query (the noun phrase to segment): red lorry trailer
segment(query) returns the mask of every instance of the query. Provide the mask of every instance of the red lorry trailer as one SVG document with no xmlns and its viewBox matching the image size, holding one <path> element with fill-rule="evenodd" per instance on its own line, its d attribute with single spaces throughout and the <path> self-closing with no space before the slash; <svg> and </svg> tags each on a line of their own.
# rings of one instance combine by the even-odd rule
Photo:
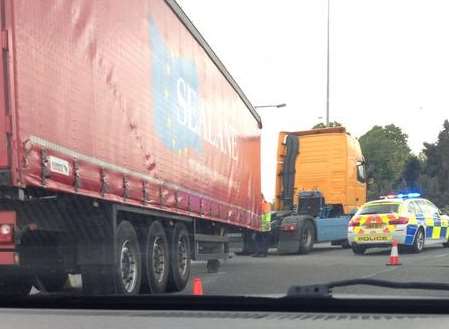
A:
<svg viewBox="0 0 449 329">
<path fill-rule="evenodd" d="M 81 273 L 85 293 L 137 294 L 143 292 L 177 291 L 184 288 L 189 278 L 191 259 L 208 261 L 211 270 L 228 253 L 226 232 L 232 229 L 257 230 L 259 226 L 260 182 L 260 118 L 238 85 L 174 0 L 74 0 L 70 1 L 18 0 L 0 0 L 1 16 L 2 63 L 0 73 L 0 293 L 27 294 L 33 284 L 48 291 L 57 291 L 63 288 L 69 273 Z"/>
</svg>

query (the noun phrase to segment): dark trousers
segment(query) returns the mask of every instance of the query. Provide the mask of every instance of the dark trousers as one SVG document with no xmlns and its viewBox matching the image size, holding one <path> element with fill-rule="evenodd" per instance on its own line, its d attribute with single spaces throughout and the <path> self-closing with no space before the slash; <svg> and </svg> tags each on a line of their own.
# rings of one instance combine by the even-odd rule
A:
<svg viewBox="0 0 449 329">
<path fill-rule="evenodd" d="M 270 232 L 257 232 L 255 237 L 256 247 L 256 254 L 263 255 L 268 255 L 269 243 Z"/>
</svg>

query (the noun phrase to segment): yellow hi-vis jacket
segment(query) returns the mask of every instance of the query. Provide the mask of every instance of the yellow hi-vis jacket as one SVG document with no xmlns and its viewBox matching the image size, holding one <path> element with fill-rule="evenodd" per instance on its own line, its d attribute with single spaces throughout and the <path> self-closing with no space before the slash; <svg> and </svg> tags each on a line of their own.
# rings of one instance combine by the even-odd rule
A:
<svg viewBox="0 0 449 329">
<path fill-rule="evenodd" d="M 261 226 L 261 231 L 263 232 L 267 232 L 271 230 L 271 204 L 264 200 L 262 202 L 262 207 Z"/>
</svg>

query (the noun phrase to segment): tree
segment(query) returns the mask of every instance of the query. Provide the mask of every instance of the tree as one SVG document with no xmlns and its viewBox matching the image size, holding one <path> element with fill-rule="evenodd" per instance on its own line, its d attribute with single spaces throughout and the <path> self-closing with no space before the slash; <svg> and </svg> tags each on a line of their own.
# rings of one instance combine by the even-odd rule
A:
<svg viewBox="0 0 449 329">
<path fill-rule="evenodd" d="M 437 142 L 432 144 L 430 143 L 424 143 L 423 153 L 425 157 L 425 163 L 420 181 L 425 197 L 430 199 L 438 206 L 442 208 L 444 207 L 449 208 L 449 121 L 446 119 L 443 125 L 443 130 L 439 133 Z"/>
<path fill-rule="evenodd" d="M 368 198 L 373 199 L 377 198 L 381 195 L 393 192 L 401 184 L 401 177 L 405 163 L 410 157 L 410 149 L 407 144 L 408 136 L 397 126 L 391 124 L 384 127 L 379 126 L 375 126 L 359 139 L 364 156 L 367 163 L 367 170 L 368 178 L 373 178 L 374 183 L 369 185 L 368 190 Z"/>
<path fill-rule="evenodd" d="M 318 129 L 332 127 L 341 127 L 342 125 L 342 124 L 336 121 L 332 121 L 334 122 L 329 122 L 329 126 L 322 122 L 315 125 L 312 129 Z"/>
<path fill-rule="evenodd" d="M 405 188 L 406 186 L 407 191 L 416 191 L 420 189 L 419 187 L 419 183 L 418 183 L 421 173 L 422 168 L 422 164 L 420 160 L 416 156 L 412 155 L 406 162 L 403 169 L 402 178 L 405 183 Z"/>
</svg>

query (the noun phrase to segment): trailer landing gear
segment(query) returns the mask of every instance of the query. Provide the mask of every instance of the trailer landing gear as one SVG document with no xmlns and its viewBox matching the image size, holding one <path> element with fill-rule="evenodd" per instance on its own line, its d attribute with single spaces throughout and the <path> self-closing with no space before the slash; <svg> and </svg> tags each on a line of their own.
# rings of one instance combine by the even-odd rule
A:
<svg viewBox="0 0 449 329">
<path fill-rule="evenodd" d="M 210 273 L 216 273 L 218 272 L 220 267 L 220 263 L 218 259 L 207 260 L 207 272 Z"/>
</svg>

